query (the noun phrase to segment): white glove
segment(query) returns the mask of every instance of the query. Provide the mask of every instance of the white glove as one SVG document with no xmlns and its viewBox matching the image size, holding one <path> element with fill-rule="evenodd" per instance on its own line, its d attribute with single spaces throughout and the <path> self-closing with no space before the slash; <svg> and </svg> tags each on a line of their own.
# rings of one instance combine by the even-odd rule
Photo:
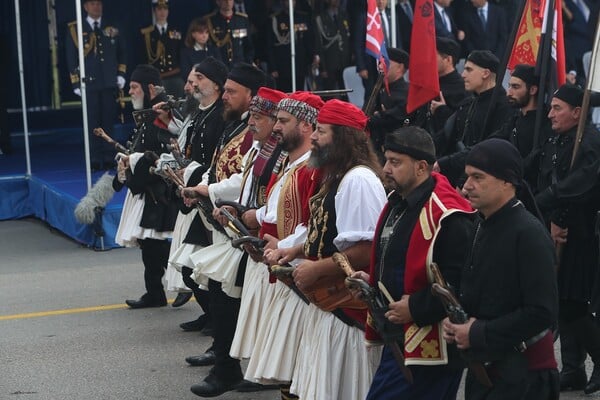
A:
<svg viewBox="0 0 600 400">
<path fill-rule="evenodd" d="M 125 80 L 122 76 L 117 76 L 117 85 L 119 89 L 123 89 L 125 85 L 126 81 Z"/>
<path fill-rule="evenodd" d="M 81 89 L 79 88 L 75 88 L 73 91 L 75 95 L 79 96 L 80 98 L 81 96 Z"/>
</svg>

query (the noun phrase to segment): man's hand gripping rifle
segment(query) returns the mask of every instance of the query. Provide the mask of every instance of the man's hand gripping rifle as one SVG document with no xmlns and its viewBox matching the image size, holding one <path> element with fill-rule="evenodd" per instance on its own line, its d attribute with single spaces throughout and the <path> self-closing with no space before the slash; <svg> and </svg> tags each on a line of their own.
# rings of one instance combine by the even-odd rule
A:
<svg viewBox="0 0 600 400">
<path fill-rule="evenodd" d="M 254 260 L 262 261 L 266 241 L 256 236 L 252 235 L 243 222 L 231 214 L 224 206 L 229 206 L 234 208 L 239 215 L 243 214 L 249 208 L 235 202 L 218 200 L 214 203 L 220 208 L 221 215 L 225 216 L 229 222 L 229 227 L 237 233 L 239 237 L 231 241 L 232 247 L 240 248 L 247 252 Z M 281 265 L 272 265 L 269 270 L 279 279 L 287 285 L 308 305 L 310 302 L 293 281 L 292 274 L 294 267 L 288 263 Z"/>
<path fill-rule="evenodd" d="M 385 345 L 389 346 L 405 379 L 412 384 L 414 380 L 411 370 L 406 365 L 403 351 L 397 341 L 398 337 L 394 335 L 387 335 L 384 328 L 386 324 L 385 312 L 389 310 L 388 304 L 384 302 L 376 289 L 368 284 L 365 280 L 358 278 L 353 278 L 355 271 L 350 264 L 348 259 L 344 253 L 335 253 L 332 257 L 335 262 L 343 269 L 347 276 L 345 280 L 346 287 L 354 293 L 358 294 L 359 298 L 365 302 L 374 324 L 374 329 L 379 333 L 383 340 Z"/>
<path fill-rule="evenodd" d="M 97 127 L 99 128 L 94 128 L 93 131 L 94 135 L 99 137 L 106 141 L 108 143 L 113 146 L 118 153 L 122 153 L 124 155 L 128 155 L 132 152 L 131 151 L 121 144 L 110 137 L 103 129 L 104 128 Z"/>
<path fill-rule="evenodd" d="M 454 294 L 451 287 L 447 284 L 440 271 L 437 263 L 431 263 L 430 268 L 433 276 L 432 291 L 433 295 L 439 298 L 445 309 L 450 322 L 457 324 L 464 324 L 469 320 L 469 316 L 463 308 Z M 480 383 L 488 387 L 493 387 L 492 383 L 483 364 L 474 360 L 470 360 L 465 352 L 461 350 L 461 354 L 467 363 L 468 367 Z"/>
</svg>

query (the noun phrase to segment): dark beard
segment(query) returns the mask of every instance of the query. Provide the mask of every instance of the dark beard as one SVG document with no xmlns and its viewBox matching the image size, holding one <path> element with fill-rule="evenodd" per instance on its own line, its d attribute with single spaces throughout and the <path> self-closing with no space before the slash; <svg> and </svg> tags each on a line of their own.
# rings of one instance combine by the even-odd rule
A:
<svg viewBox="0 0 600 400">
<path fill-rule="evenodd" d="M 300 146 L 302 142 L 302 138 L 299 131 L 297 129 L 292 136 L 282 137 L 281 142 L 280 141 L 282 150 L 289 152 L 294 150 Z"/>
<path fill-rule="evenodd" d="M 330 157 L 332 144 L 327 144 L 326 146 L 320 147 L 313 146 L 310 157 L 309 156 L 308 165 L 312 168 L 321 168 L 331 163 Z"/>
<path fill-rule="evenodd" d="M 510 105 L 514 108 L 515 108 L 519 109 L 524 107 L 528 104 L 531 97 L 530 93 L 526 93 L 525 95 L 520 101 L 516 99 L 510 99 L 508 100 Z"/>
<path fill-rule="evenodd" d="M 233 121 L 240 120 L 242 115 L 242 112 L 235 110 L 228 108 L 230 109 L 225 108 L 223 112 L 223 117 L 225 121 Z"/>
<path fill-rule="evenodd" d="M 200 102 L 194 98 L 192 94 L 187 94 L 186 96 L 186 100 L 181 110 L 184 117 L 189 115 L 198 110 Z"/>
</svg>

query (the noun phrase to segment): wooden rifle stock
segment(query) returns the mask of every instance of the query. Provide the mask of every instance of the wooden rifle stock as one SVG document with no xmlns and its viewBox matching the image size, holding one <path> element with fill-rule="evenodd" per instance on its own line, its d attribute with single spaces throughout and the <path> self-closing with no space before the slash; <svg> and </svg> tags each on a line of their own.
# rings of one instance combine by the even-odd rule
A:
<svg viewBox="0 0 600 400">
<path fill-rule="evenodd" d="M 370 117 L 373 113 L 376 103 L 377 97 L 383 83 L 384 79 L 384 73 L 380 72 L 371 92 L 368 100 L 363 106 L 362 110 L 366 115 Z"/>
<path fill-rule="evenodd" d="M 94 135 L 99 137 L 101 138 L 114 147 L 116 151 L 129 155 L 131 151 L 113 139 L 100 127 L 96 128 L 94 128 L 93 131 Z"/>
<path fill-rule="evenodd" d="M 430 269 L 433 276 L 432 290 L 432 294 L 440 299 L 446 311 L 446 313 L 450 321 L 455 324 L 463 324 L 467 322 L 469 317 L 448 285 L 442 275 L 436 263 L 430 263 Z M 479 382 L 485 386 L 492 387 L 493 385 L 483 363 L 468 358 L 465 352 L 461 350 L 461 354 L 467 363 L 468 367 Z"/>
</svg>

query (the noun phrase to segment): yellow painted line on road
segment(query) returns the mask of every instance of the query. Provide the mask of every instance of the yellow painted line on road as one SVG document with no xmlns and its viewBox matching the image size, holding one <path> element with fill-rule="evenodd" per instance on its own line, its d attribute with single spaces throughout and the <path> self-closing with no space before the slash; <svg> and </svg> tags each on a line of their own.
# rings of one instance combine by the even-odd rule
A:
<svg viewBox="0 0 600 400">
<path fill-rule="evenodd" d="M 59 310 L 25 313 L 9 315 L 0 315 L 0 321 L 43 317 L 60 315 L 64 315 L 90 312 L 111 310 L 118 309 L 124 309 L 129 307 L 125 304 L 116 304 L 110 305 L 88 307 L 67 309 Z M 168 300 L 168 304 L 170 304 L 175 300 L 173 299 Z"/>
</svg>

